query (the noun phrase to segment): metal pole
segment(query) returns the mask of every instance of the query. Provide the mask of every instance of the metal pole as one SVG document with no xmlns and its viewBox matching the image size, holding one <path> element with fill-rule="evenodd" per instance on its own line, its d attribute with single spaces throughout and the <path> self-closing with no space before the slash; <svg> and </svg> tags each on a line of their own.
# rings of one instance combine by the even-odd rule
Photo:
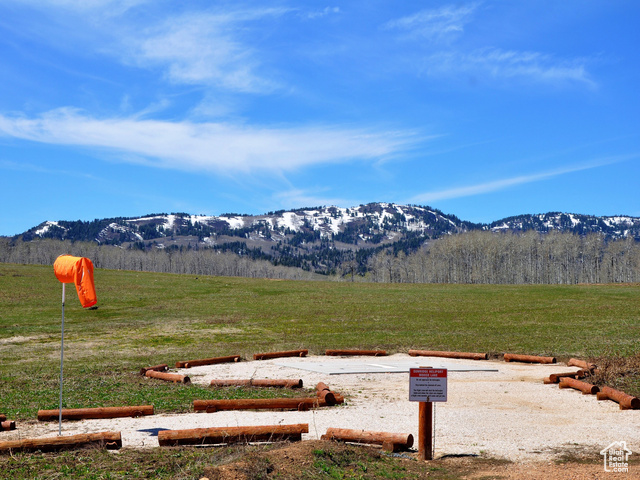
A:
<svg viewBox="0 0 640 480">
<path fill-rule="evenodd" d="M 435 448 L 436 428 L 436 404 L 434 401 L 433 408 L 433 424 L 432 445 L 432 459 L 435 455 Z"/>
<path fill-rule="evenodd" d="M 61 339 L 61 346 L 60 369 L 60 382 L 59 405 L 59 436 L 61 436 L 62 412 L 63 381 L 63 363 L 64 341 L 64 318 L 65 296 L 65 282 L 62 285 L 62 316 Z"/>
</svg>

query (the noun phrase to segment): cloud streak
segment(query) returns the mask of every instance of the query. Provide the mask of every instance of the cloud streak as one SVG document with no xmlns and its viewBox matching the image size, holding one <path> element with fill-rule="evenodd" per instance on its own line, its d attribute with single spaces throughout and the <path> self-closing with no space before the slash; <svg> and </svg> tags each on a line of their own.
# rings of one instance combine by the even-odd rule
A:
<svg viewBox="0 0 640 480">
<path fill-rule="evenodd" d="M 115 153 L 124 161 L 140 163 L 153 167 L 224 174 L 263 172 L 281 173 L 319 164 L 333 164 L 358 160 L 375 160 L 396 154 L 410 147 L 420 139 L 405 132 L 370 129 L 344 128 L 326 125 L 302 127 L 280 128 L 251 126 L 225 123 L 212 123 L 174 122 L 140 119 L 135 117 L 99 119 L 87 116 L 76 110 L 65 108 L 48 112 L 36 118 L 0 116 L 0 133 L 10 137 L 42 143 L 102 149 Z"/>
<path fill-rule="evenodd" d="M 527 175 L 523 175 L 477 184 L 418 194 L 410 199 L 408 203 L 430 203 L 440 201 L 480 195 L 499 191 L 520 185 L 530 183 L 546 180 L 558 176 L 608 165 L 625 161 L 638 157 L 638 155 L 626 155 L 622 156 L 612 157 L 579 165 L 538 173 Z"/>
<path fill-rule="evenodd" d="M 248 41 L 243 41 L 241 32 L 247 32 L 246 24 L 252 21 L 278 17 L 288 12 L 288 9 L 258 9 L 250 12 L 243 11 L 212 13 L 187 13 L 156 26 L 128 36 L 124 41 L 131 49 L 127 60 L 142 67 L 158 67 L 164 70 L 167 79 L 176 84 L 199 85 L 222 88 L 227 90 L 244 93 L 268 93 L 278 88 L 277 83 L 258 73 L 262 66 L 260 55 Z"/>
<path fill-rule="evenodd" d="M 464 32 L 464 26 L 471 21 L 473 14 L 477 8 L 477 3 L 463 6 L 454 6 L 446 5 L 438 9 L 428 9 L 422 10 L 414 14 L 393 20 L 386 23 L 383 28 L 387 30 L 391 30 L 400 31 L 407 39 L 427 39 L 436 41 L 451 40 Z"/>
<path fill-rule="evenodd" d="M 383 25 L 384 30 L 398 32 L 398 40 L 413 41 L 422 52 L 420 61 L 412 60 L 412 65 L 418 65 L 421 73 L 431 76 L 454 77 L 462 73 L 480 78 L 489 78 L 495 80 L 524 80 L 549 84 L 576 83 L 593 87 L 597 86 L 587 71 L 585 58 L 564 59 L 542 52 L 507 49 L 479 43 L 487 40 L 473 38 L 473 33 L 467 35 L 465 27 L 475 21 L 480 7 L 480 3 L 472 3 L 468 5 L 445 5 L 436 9 L 425 9 L 414 14 L 390 21 Z M 465 41 L 457 41 L 465 34 Z M 475 45 L 472 50 L 468 45 Z"/>
<path fill-rule="evenodd" d="M 109 14 L 111 15 L 120 14 L 140 4 L 149 2 L 149 0 L 18 0 L 13 3 L 30 4 L 39 8 L 49 8 L 58 9 L 62 8 L 71 11 L 75 11 L 84 13 L 91 10 L 95 11 L 99 11 L 103 14 Z"/>
<path fill-rule="evenodd" d="M 569 60 L 559 60 L 550 55 L 534 52 L 507 50 L 503 50 L 495 48 L 485 48 L 466 53 L 458 51 L 438 52 L 426 57 L 423 62 L 425 72 L 429 75 L 444 75 L 449 76 L 459 73 L 463 73 L 496 79 L 525 79 L 542 83 L 556 84 L 565 83 L 579 83 L 593 88 L 597 84 L 592 80 L 586 68 L 585 62 L 579 59 Z"/>
</svg>

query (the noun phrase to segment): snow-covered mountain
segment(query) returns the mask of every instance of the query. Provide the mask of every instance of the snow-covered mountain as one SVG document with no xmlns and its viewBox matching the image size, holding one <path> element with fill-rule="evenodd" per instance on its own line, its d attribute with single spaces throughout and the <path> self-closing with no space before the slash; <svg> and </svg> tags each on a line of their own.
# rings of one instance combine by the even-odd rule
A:
<svg viewBox="0 0 640 480">
<path fill-rule="evenodd" d="M 182 213 L 157 214 L 136 218 L 123 218 L 97 219 L 91 222 L 75 221 L 47 221 L 23 233 L 23 239 L 46 238 L 69 239 L 76 241 L 94 241 L 105 244 L 128 244 L 136 242 L 161 248 L 173 245 L 217 245 L 231 241 L 242 241 L 256 247 L 261 243 L 268 244 L 270 248 L 277 244 L 299 247 L 304 244 L 329 243 L 344 248 L 367 247 L 410 239 L 430 240 L 445 234 L 459 233 L 472 230 L 513 231 L 535 230 L 541 232 L 558 231 L 578 234 L 601 233 L 610 238 L 633 237 L 640 240 L 640 218 L 627 216 L 598 217 L 578 214 L 550 213 L 534 215 L 529 214 L 506 218 L 487 224 L 467 222 L 429 207 L 409 206 L 385 203 L 372 203 L 349 208 L 330 206 L 271 212 L 258 216 L 233 214 L 214 216 L 194 215 Z"/>
<path fill-rule="evenodd" d="M 492 223 L 487 227 L 493 231 L 500 231 L 504 230 L 517 231 L 535 230 L 543 233 L 555 230 L 583 235 L 591 233 L 603 233 L 607 238 L 614 239 L 632 237 L 640 240 L 640 218 L 628 216 L 596 216 L 576 214 L 568 214 L 555 212 L 535 215 L 522 215 L 506 218 Z"/>
<path fill-rule="evenodd" d="M 374 245 L 399 239 L 406 236 L 419 236 L 425 239 L 434 238 L 446 233 L 458 233 L 482 227 L 427 207 L 410 206 L 382 203 L 374 203 L 351 208 L 329 207 L 304 208 L 291 211 L 278 211 L 256 216 L 233 214 L 217 216 L 192 215 L 183 213 L 157 214 L 136 218 L 116 218 L 95 220 L 91 222 L 73 221 L 47 221 L 23 233 L 23 239 L 46 238 L 68 239 L 113 244 L 136 242 L 150 242 L 157 246 L 166 246 L 185 243 L 177 237 L 188 237 L 190 241 L 210 245 L 218 244 L 221 240 L 236 237 L 244 240 L 292 243 L 334 242 L 356 245 Z"/>
<path fill-rule="evenodd" d="M 268 260 L 275 265 L 293 266 L 316 272 L 330 272 L 344 262 L 354 260 L 362 267 L 370 255 L 382 248 L 409 253 L 415 251 L 427 242 L 442 236 L 475 230 L 501 232 L 537 231 L 543 233 L 557 231 L 583 235 L 594 233 L 604 234 L 608 239 L 633 238 L 640 242 L 640 218 L 627 216 L 598 217 L 578 214 L 551 213 L 510 217 L 486 225 L 463 221 L 456 217 L 428 207 L 382 203 L 372 203 L 349 208 L 321 207 L 272 212 L 262 215 L 225 214 L 218 216 L 193 215 L 184 213 L 155 214 L 137 218 L 119 218 L 97 219 L 91 222 L 75 221 L 46 221 L 19 236 L 25 241 L 43 238 L 78 241 L 87 241 L 139 249 L 196 249 L 208 247 L 256 259 Z"/>
</svg>

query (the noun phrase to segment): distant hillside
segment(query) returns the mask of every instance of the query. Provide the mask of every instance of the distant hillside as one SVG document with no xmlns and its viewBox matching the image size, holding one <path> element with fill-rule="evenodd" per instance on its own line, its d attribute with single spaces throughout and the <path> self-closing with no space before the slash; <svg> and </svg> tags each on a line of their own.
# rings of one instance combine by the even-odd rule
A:
<svg viewBox="0 0 640 480">
<path fill-rule="evenodd" d="M 537 215 L 520 215 L 499 220 L 491 223 L 488 228 L 493 231 L 509 230 L 514 231 L 522 231 L 533 230 L 545 233 L 553 230 L 563 232 L 567 232 L 582 235 L 593 233 L 602 233 L 609 239 L 615 239 L 631 237 L 640 240 L 640 217 L 620 216 L 595 216 L 576 214 L 569 214 L 555 212 Z"/>
<path fill-rule="evenodd" d="M 330 273 L 347 260 L 354 259 L 361 266 L 365 265 L 367 258 L 384 249 L 411 254 L 429 241 L 446 235 L 475 231 L 514 232 L 534 230 L 543 233 L 554 231 L 584 235 L 597 232 L 607 239 L 634 238 L 640 241 L 640 218 L 627 216 L 599 217 L 577 214 L 551 213 L 510 217 L 487 224 L 479 224 L 461 220 L 457 217 L 429 207 L 380 203 L 371 203 L 350 208 L 330 207 L 303 208 L 290 211 L 277 211 L 255 216 L 236 214 L 225 214 L 218 216 L 191 215 L 186 213 L 154 214 L 138 218 L 121 217 L 95 220 L 90 222 L 57 220 L 44 222 L 19 236 L 25 241 L 41 238 L 96 242 L 103 245 L 115 245 L 142 250 L 159 249 L 193 249 L 210 248 L 251 258 L 267 260 L 276 265 L 293 266 L 320 273 Z"/>
</svg>

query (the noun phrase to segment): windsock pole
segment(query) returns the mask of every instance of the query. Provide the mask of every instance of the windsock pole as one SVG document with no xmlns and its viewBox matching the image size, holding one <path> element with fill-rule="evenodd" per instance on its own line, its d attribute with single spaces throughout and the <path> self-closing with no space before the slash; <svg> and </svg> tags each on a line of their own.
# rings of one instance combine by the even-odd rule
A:
<svg viewBox="0 0 640 480">
<path fill-rule="evenodd" d="M 59 436 L 63 435 L 61 432 L 62 418 L 62 408 L 63 386 L 63 373 L 64 339 L 64 324 L 65 292 L 65 283 L 62 283 L 62 316 L 61 339 L 61 349 L 60 372 L 60 382 L 59 405 Z"/>
</svg>

